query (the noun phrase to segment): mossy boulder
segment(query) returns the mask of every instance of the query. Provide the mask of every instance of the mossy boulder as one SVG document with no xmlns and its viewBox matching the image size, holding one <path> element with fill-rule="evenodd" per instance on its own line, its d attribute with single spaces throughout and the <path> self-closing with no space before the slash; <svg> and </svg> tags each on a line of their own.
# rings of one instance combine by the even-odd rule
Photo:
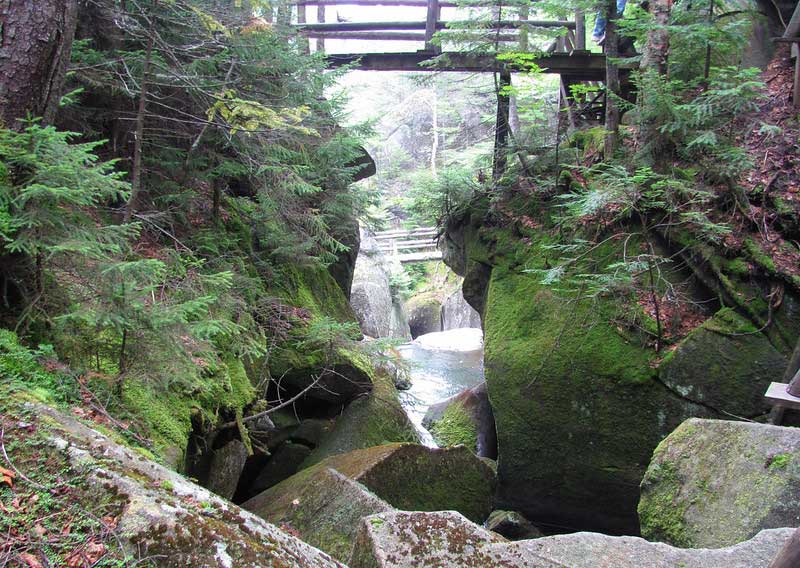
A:
<svg viewBox="0 0 800 568">
<path fill-rule="evenodd" d="M 511 542 L 470 522 L 454 511 L 428 512 L 412 512 L 396 511 L 375 514 L 362 520 L 349 564 L 350 568 L 410 568 L 425 567 L 448 568 L 508 568 L 513 567 L 540 568 L 699 568 L 745 568 L 766 567 L 793 533 L 793 529 L 764 530 L 748 541 L 729 548 L 684 550 L 634 537 L 615 537 L 597 533 L 583 532 Z"/>
<path fill-rule="evenodd" d="M 244 468 L 248 455 L 247 447 L 239 439 L 233 439 L 220 448 L 213 451 L 209 466 L 208 479 L 205 485 L 209 490 L 226 499 L 231 499 L 236 491 L 240 476 Z"/>
<path fill-rule="evenodd" d="M 144 558 L 156 559 L 156 565 L 168 568 L 203 566 L 225 568 L 281 567 L 292 568 L 344 568 L 341 564 L 324 553 L 157 463 L 51 407 L 36 403 L 26 405 L 25 422 L 47 441 L 51 461 L 64 459 L 65 465 L 59 475 L 79 476 L 80 492 L 71 494 L 70 498 L 84 500 L 86 509 L 90 510 L 98 503 L 107 503 L 108 507 L 102 514 L 110 516 L 116 527 L 114 531 L 102 530 L 110 534 L 107 547 L 117 550 L 121 547 L 132 562 Z M 19 480 L 16 490 L 23 490 L 25 481 Z M 13 459 L 21 460 L 22 456 L 14 452 Z M 104 537 L 94 534 L 91 542 Z M 73 532 L 81 530 L 74 525 Z"/>
<path fill-rule="evenodd" d="M 449 450 L 436 450 L 413 444 L 390 444 L 356 451 L 329 458 L 283 481 L 244 503 L 244 507 L 270 522 L 286 526 L 300 534 L 303 539 L 342 560 L 348 559 L 361 518 L 371 514 L 401 508 L 417 510 L 456 509 L 480 521 L 489 514 L 494 475 L 489 467 L 463 447 Z"/>
<path fill-rule="evenodd" d="M 423 566 L 442 568 L 466 567 L 475 568 L 488 568 L 494 566 L 528 566 L 520 562 L 521 558 L 515 558 L 491 549 L 491 545 L 506 543 L 505 539 L 480 527 L 454 511 L 424 512 L 396 511 L 369 516 L 361 522 L 352 556 L 348 564 L 352 568 L 393 568 Z M 530 566 L 537 568 L 555 568 L 551 563 L 537 563 Z"/>
<path fill-rule="evenodd" d="M 281 376 L 281 387 L 289 394 L 297 394 L 309 387 L 303 396 L 303 400 L 330 405 L 345 404 L 357 397 L 372 390 L 375 370 L 368 357 L 354 349 L 340 348 L 331 353 L 323 353 L 319 351 L 302 351 L 295 349 L 282 349 L 280 355 L 280 359 L 270 365 L 273 376 Z"/>
<path fill-rule="evenodd" d="M 388 444 L 354 451 L 330 458 L 318 464 L 332 468 L 364 485 L 377 495 L 398 509 L 430 511 L 437 510 L 456 510 L 476 522 L 482 522 L 490 513 L 496 475 L 489 466 L 463 446 L 446 449 L 434 449 L 416 444 Z"/>
<path fill-rule="evenodd" d="M 519 510 L 536 524 L 602 529 L 613 532 L 637 534 L 637 487 L 655 445 L 687 416 L 707 414 L 708 410 L 667 390 L 657 379 L 651 362 L 655 355 L 616 330 L 604 317 L 613 307 L 605 303 L 574 302 L 566 309 L 564 300 L 539 284 L 534 276 L 495 269 L 490 280 L 485 315 L 485 372 L 498 435 L 498 507 Z"/>
<path fill-rule="evenodd" d="M 303 471 L 283 481 L 244 503 L 243 507 L 269 522 L 282 527 L 286 530 L 298 535 L 306 542 L 326 552 L 344 562 L 349 558 L 357 530 L 362 518 L 371 514 L 393 510 L 390 505 L 372 493 L 367 488 L 329 467 L 318 466 Z"/>
<path fill-rule="evenodd" d="M 396 442 L 404 442 L 419 443 L 419 437 L 413 424 L 399 402 L 398 395 L 393 379 L 386 372 L 380 372 L 375 377 L 374 388 L 369 394 L 359 397 L 348 405 L 336 419 L 332 428 L 328 429 L 313 452 L 304 463 L 304 467 L 317 463 L 328 457 L 358 449 Z"/>
<path fill-rule="evenodd" d="M 411 297 L 406 303 L 406 310 L 408 317 L 408 322 L 412 338 L 429 333 L 437 332 L 442 330 L 441 312 L 442 306 L 442 302 L 439 296 L 434 292 L 426 292 Z"/>
<path fill-rule="evenodd" d="M 749 539 L 763 529 L 800 526 L 800 429 L 745 422 L 691 419 L 683 423 L 658 446 L 641 485 L 641 499 L 639 511 L 643 536 L 683 547 L 719 547 L 732 545 Z"/>
<path fill-rule="evenodd" d="M 463 444 L 480 456 L 497 459 L 497 442 L 494 418 L 488 396 L 487 386 L 484 382 L 442 402 L 430 406 L 423 419 L 423 426 L 428 429 L 439 446 L 445 447 Z"/>
<path fill-rule="evenodd" d="M 485 374 L 498 437 L 498 508 L 519 510 L 535 524 L 638 534 L 638 485 L 657 444 L 684 420 L 692 416 L 718 418 L 733 414 L 752 418 L 767 412 L 761 394 L 785 364 L 786 347 L 798 335 L 793 296 L 787 289 L 781 307 L 774 310 L 773 333 L 750 315 L 748 300 L 757 297 L 757 282 L 741 294 L 736 309 L 711 307 L 704 315 L 708 320 L 668 350 L 655 351 L 651 337 L 656 331 L 654 320 L 642 312 L 633 286 L 601 294 L 579 293 L 580 284 L 546 285 L 541 275 L 552 268 L 554 235 L 545 228 L 549 214 L 531 206 L 526 215 L 537 215 L 542 228 L 481 225 L 474 210 L 448 229 L 457 266 L 465 271 L 464 296 L 482 310 L 485 352 Z M 718 295 L 712 281 L 720 259 L 705 261 L 707 270 L 664 269 L 664 279 L 674 286 L 684 282 L 686 293 L 703 305 L 714 306 Z M 612 264 L 639 245 L 634 235 L 630 240 L 608 238 L 580 259 L 589 273 L 613 273 Z M 728 279 L 729 288 L 736 292 L 738 284 Z M 718 293 L 729 305 L 727 294 Z"/>
<path fill-rule="evenodd" d="M 736 416 L 755 416 L 768 411 L 762 396 L 769 383 L 782 377 L 787 361 L 786 357 L 774 347 L 766 336 L 758 332 L 750 321 L 728 308 L 724 308 L 692 332 L 665 360 L 659 369 L 659 379 L 672 390 L 689 399 Z"/>
</svg>

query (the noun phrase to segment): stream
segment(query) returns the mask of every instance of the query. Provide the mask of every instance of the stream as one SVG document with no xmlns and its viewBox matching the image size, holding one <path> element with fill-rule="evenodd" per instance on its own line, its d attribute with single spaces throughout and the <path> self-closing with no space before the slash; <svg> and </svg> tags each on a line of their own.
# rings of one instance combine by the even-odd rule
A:
<svg viewBox="0 0 800 568">
<path fill-rule="evenodd" d="M 420 434 L 422 442 L 428 447 L 437 447 L 430 433 L 422 425 L 422 421 L 429 406 L 451 397 L 483 381 L 483 354 L 482 333 L 480 329 L 470 328 L 459 328 L 446 331 L 431 333 L 420 336 L 412 342 L 402 345 L 398 348 L 402 356 L 408 363 L 411 376 L 411 389 L 400 392 L 400 399 L 403 407 Z"/>
</svg>

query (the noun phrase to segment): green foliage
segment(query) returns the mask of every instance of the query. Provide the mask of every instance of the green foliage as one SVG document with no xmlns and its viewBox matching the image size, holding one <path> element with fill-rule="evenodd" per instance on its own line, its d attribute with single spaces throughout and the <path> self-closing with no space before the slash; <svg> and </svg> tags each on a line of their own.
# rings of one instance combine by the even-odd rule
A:
<svg viewBox="0 0 800 568">
<path fill-rule="evenodd" d="M 410 213 L 412 220 L 421 226 L 432 225 L 442 225 L 446 219 L 451 217 L 466 206 L 469 200 L 480 187 L 471 170 L 464 168 L 451 168 L 443 170 L 437 175 L 433 175 L 427 172 L 420 172 L 416 177 L 412 186 L 403 201 L 406 208 Z"/>
<path fill-rule="evenodd" d="M 120 253 L 127 239 L 136 234 L 136 227 L 99 223 L 91 217 L 89 210 L 126 197 L 128 186 L 114 170 L 114 162 L 99 162 L 94 150 L 104 142 L 74 144 L 69 142 L 78 134 L 57 131 L 52 127 L 42 127 L 31 121 L 22 132 L 0 129 L 0 238 L 2 242 L 0 254 L 22 254 L 48 263 L 55 255 L 76 254 L 95 260 Z"/>
<path fill-rule="evenodd" d="M 55 354 L 51 345 L 41 345 L 36 349 L 30 349 L 20 344 L 17 337 L 13 332 L 6 330 L 0 330 L 0 374 L 3 378 L 4 383 L 13 390 L 25 388 L 56 402 L 66 402 L 74 400 L 77 396 L 77 384 L 73 376 L 57 368 L 52 371 L 46 371 L 41 361 L 55 361 Z"/>
</svg>

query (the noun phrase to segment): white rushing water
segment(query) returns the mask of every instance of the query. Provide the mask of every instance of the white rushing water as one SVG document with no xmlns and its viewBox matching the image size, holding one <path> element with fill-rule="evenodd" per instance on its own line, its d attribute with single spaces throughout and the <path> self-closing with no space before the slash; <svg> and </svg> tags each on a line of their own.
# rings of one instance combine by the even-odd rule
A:
<svg viewBox="0 0 800 568">
<path fill-rule="evenodd" d="M 422 425 L 422 421 L 429 406 L 444 400 L 478 384 L 483 381 L 483 340 L 481 330 L 473 328 L 459 328 L 451 330 L 422 335 L 412 342 L 398 347 L 402 357 L 409 363 L 412 385 L 410 389 L 400 393 L 401 403 L 419 432 L 425 445 L 437 447 L 429 432 Z"/>
</svg>

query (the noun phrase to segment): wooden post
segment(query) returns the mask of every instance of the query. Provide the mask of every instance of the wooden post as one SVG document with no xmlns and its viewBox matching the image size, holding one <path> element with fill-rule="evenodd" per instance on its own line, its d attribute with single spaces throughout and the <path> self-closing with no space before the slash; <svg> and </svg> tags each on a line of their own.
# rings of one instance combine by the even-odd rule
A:
<svg viewBox="0 0 800 568">
<path fill-rule="evenodd" d="M 521 26 L 519 33 L 520 51 L 524 52 L 528 52 L 529 40 L 529 32 L 527 26 Z M 528 20 L 530 13 L 530 9 L 528 5 L 526 5 L 520 8 L 519 15 L 520 20 Z"/>
<path fill-rule="evenodd" d="M 325 11 L 325 4 L 321 4 L 317 6 L 317 23 L 325 23 L 326 16 Z M 325 42 L 323 38 L 317 38 L 317 51 L 324 53 L 325 49 Z"/>
<path fill-rule="evenodd" d="M 511 73 L 506 69 L 502 69 L 499 73 L 499 79 L 497 97 L 497 108 L 493 164 L 493 181 L 495 185 L 504 174 L 507 163 L 507 151 L 509 131 L 510 98 L 508 94 L 504 92 L 511 84 Z"/>
<path fill-rule="evenodd" d="M 770 563 L 769 568 L 797 568 L 800 564 L 800 529 L 796 529 L 790 538 L 786 542 L 776 557 Z"/>
<path fill-rule="evenodd" d="M 793 44 L 793 48 L 796 52 L 795 57 L 795 69 L 794 73 L 793 96 L 793 105 L 795 109 L 800 109 L 800 41 Z"/>
<path fill-rule="evenodd" d="M 584 12 L 581 10 L 576 10 L 575 15 L 575 50 L 580 51 L 586 50 L 586 41 L 585 18 Z"/>
<path fill-rule="evenodd" d="M 432 42 L 432 38 L 436 31 L 436 27 L 440 17 L 441 9 L 439 5 L 439 0 L 428 0 L 425 34 L 425 51 L 429 51 L 437 53 L 441 52 L 440 46 L 435 46 Z"/>
<path fill-rule="evenodd" d="M 298 24 L 302 24 L 306 23 L 306 4 L 297 4 L 297 20 Z M 310 43 L 307 37 L 303 37 L 302 35 L 297 39 L 299 39 L 301 51 L 307 55 L 310 51 Z"/>
</svg>

